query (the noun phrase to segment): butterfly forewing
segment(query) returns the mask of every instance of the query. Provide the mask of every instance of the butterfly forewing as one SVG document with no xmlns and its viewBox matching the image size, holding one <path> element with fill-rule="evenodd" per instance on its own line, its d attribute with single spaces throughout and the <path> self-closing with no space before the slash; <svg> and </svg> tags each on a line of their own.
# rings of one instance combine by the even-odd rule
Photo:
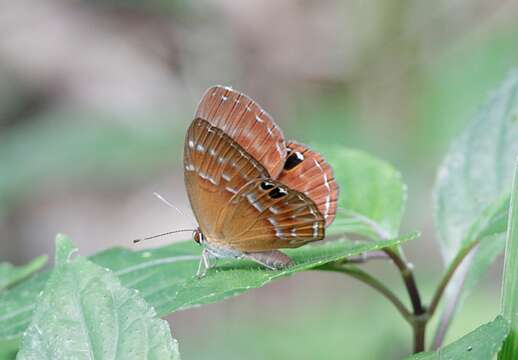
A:
<svg viewBox="0 0 518 360">
<path fill-rule="evenodd" d="M 288 151 L 283 170 L 277 179 L 290 188 L 303 193 L 314 201 L 325 220 L 326 226 L 329 226 L 334 220 L 336 213 L 339 190 L 338 185 L 335 180 L 331 166 L 326 162 L 320 154 L 309 149 L 304 145 L 293 142 L 288 143 Z"/>
<path fill-rule="evenodd" d="M 228 245 L 241 251 L 250 252 L 268 251 L 273 249 L 298 247 L 310 242 L 323 239 L 325 226 L 323 217 L 312 200 L 302 193 L 290 189 L 279 182 L 271 179 L 256 179 L 248 183 L 232 198 L 218 218 L 216 230 Z"/>
<path fill-rule="evenodd" d="M 286 146 L 282 132 L 270 115 L 263 110 L 258 104 L 247 96 L 228 87 L 215 86 L 208 89 L 203 96 L 198 106 L 195 118 L 201 118 L 220 129 L 240 145 L 243 149 L 264 166 L 270 175 L 274 178 L 282 171 L 286 154 Z"/>
<path fill-rule="evenodd" d="M 188 195 L 193 211 L 203 233 L 208 237 L 215 237 L 215 226 L 218 214 L 227 206 L 233 196 L 238 193 L 241 188 L 254 179 L 270 177 L 268 173 L 264 167 L 254 159 L 226 134 L 221 130 L 211 125 L 206 120 L 196 119 L 192 123 L 187 132 L 184 151 L 184 164 L 185 170 L 184 175 Z"/>
</svg>

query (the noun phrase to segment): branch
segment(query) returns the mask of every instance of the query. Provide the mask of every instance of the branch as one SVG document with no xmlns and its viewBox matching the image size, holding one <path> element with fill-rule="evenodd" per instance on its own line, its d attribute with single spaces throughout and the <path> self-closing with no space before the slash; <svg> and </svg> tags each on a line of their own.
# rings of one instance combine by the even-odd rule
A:
<svg viewBox="0 0 518 360">
<path fill-rule="evenodd" d="M 446 272 L 443 276 L 432 298 L 428 311 L 429 316 L 432 317 L 434 314 L 449 282 L 457 269 L 462 263 L 465 258 L 479 243 L 479 241 L 475 241 L 460 250 L 449 266 Z"/>
<path fill-rule="evenodd" d="M 461 264 L 465 263 L 467 256 L 474 254 L 474 250 L 480 241 L 474 241 L 465 248 L 461 249 L 452 262 L 441 280 L 433 297 L 428 311 L 431 317 L 435 312 L 451 279 L 455 276 L 458 278 L 459 283 L 451 300 L 447 304 L 439 322 L 432 346 L 433 349 L 437 349 L 441 346 L 452 318 L 457 307 L 467 274 L 468 267 L 461 268 L 461 272 L 458 271 Z"/>
<path fill-rule="evenodd" d="M 405 319 L 413 326 L 413 317 L 411 313 L 393 292 L 378 280 L 366 272 L 356 267 L 341 265 L 334 263 L 330 263 L 314 269 L 318 270 L 340 272 L 355 278 L 358 280 L 363 282 L 378 291 L 388 299 L 396 308 Z"/>
<path fill-rule="evenodd" d="M 406 320 L 412 325 L 414 333 L 414 353 L 422 352 L 425 348 L 425 330 L 429 317 L 425 307 L 423 307 L 419 291 L 414 276 L 412 264 L 406 261 L 399 252 L 391 248 L 386 248 L 382 251 L 393 261 L 400 273 L 408 293 L 412 305 L 413 311 L 408 317 L 404 315 Z M 389 235 L 385 230 L 372 220 L 362 215 L 344 209 L 345 212 L 368 225 L 376 234 L 381 240 L 389 240 Z"/>
<path fill-rule="evenodd" d="M 390 257 L 400 272 L 410 298 L 414 312 L 414 315 L 419 316 L 425 313 L 425 310 L 422 304 L 420 296 L 413 273 L 413 268 L 411 264 L 405 261 L 392 249 L 388 248 L 384 249 L 384 252 Z"/>
</svg>

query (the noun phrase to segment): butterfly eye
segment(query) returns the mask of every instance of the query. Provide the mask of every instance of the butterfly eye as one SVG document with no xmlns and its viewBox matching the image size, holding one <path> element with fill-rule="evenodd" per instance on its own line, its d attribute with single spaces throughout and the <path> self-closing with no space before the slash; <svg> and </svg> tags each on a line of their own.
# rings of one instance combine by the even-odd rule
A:
<svg viewBox="0 0 518 360">
<path fill-rule="evenodd" d="M 288 194 L 286 190 L 280 187 L 276 187 L 267 194 L 273 199 L 277 199 L 287 195 Z"/>
<path fill-rule="evenodd" d="M 284 169 L 286 170 L 290 170 L 294 168 L 298 165 L 304 160 L 304 156 L 301 152 L 297 151 L 293 152 L 290 151 L 289 155 L 288 156 L 284 165 Z"/>
<path fill-rule="evenodd" d="M 264 181 L 260 183 L 260 185 L 261 189 L 265 190 L 269 190 L 273 188 L 274 188 L 274 184 L 271 183 L 266 181 Z"/>
<path fill-rule="evenodd" d="M 201 231 L 197 230 L 196 232 L 195 230 L 193 237 L 195 242 L 199 244 L 201 244 L 201 243 L 203 239 L 203 233 L 202 235 Z"/>
</svg>

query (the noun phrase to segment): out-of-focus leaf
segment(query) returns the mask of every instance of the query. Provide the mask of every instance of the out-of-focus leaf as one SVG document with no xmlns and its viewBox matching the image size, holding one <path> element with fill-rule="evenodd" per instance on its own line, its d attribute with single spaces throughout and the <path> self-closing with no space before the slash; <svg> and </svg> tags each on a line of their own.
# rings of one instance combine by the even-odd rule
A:
<svg viewBox="0 0 518 360">
<path fill-rule="evenodd" d="M 195 277 L 199 259 L 200 249 L 193 241 L 182 242 L 155 249 L 135 252 L 120 248 L 114 248 L 95 255 L 91 259 L 94 263 L 112 270 L 120 279 L 123 286 L 138 289 L 146 301 L 152 305 L 161 317 L 178 310 L 220 301 L 228 297 L 240 294 L 250 289 L 263 286 L 276 279 L 351 256 L 391 246 L 396 246 L 418 236 L 414 233 L 393 240 L 366 242 L 334 241 L 322 244 L 308 245 L 298 249 L 286 250 L 295 262 L 295 266 L 279 271 L 269 271 L 252 262 L 241 260 L 232 260 L 222 261 L 201 280 Z M 0 347 L 3 340 L 8 341 L 20 336 L 29 323 L 35 299 L 48 278 L 49 272 L 40 274 L 0 295 L 0 308 L 5 310 L 0 316 Z"/>
<path fill-rule="evenodd" d="M 82 257 L 71 259 L 73 246 L 69 240 L 59 236 L 56 242 L 56 267 L 46 284 L 42 294 L 38 297 L 32 320 L 23 337 L 17 359 L 51 360 L 68 359 L 179 359 L 177 343 L 172 339 L 167 321 L 156 318 L 155 310 L 147 304 L 137 291 L 128 289 L 122 286 L 119 280 L 111 271 L 101 267 Z"/>
<path fill-rule="evenodd" d="M 336 147 L 324 152 L 328 161 L 333 167 L 337 181 L 340 186 L 339 209 L 335 224 L 329 229 L 336 232 L 346 232 L 359 234 L 376 239 L 388 239 L 397 237 L 405 206 L 407 194 L 406 186 L 403 182 L 401 174 L 389 164 L 362 151 L 340 147 Z"/>
<path fill-rule="evenodd" d="M 518 165 L 517 163 L 514 178 L 513 190 L 511 196 L 511 203 L 509 213 L 509 219 L 506 243 L 505 261 L 503 277 L 502 300 L 502 315 L 509 321 L 511 326 L 509 335 L 498 357 L 499 360 L 510 360 L 518 358 Z"/>
<path fill-rule="evenodd" d="M 35 272 L 39 270 L 44 266 L 47 261 L 47 256 L 40 256 L 25 265 L 17 267 L 12 265 L 8 263 L 0 263 L 0 291 L 13 286 L 27 278 Z"/>
<path fill-rule="evenodd" d="M 473 121 L 453 143 L 440 169 L 435 189 L 435 216 L 442 254 L 447 266 L 462 247 L 487 236 L 505 232 L 509 198 L 515 159 L 518 152 L 518 73 L 513 72 L 479 112 Z M 459 302 L 468 266 L 482 268 L 487 265 L 475 263 L 476 258 L 466 260 L 448 286 L 445 296 L 445 303 Z M 445 308 L 450 314 L 443 314 L 440 326 L 445 326 L 445 322 L 455 310 L 455 306 L 449 306 Z M 475 270 L 475 274 L 482 275 L 482 271 Z"/>
<path fill-rule="evenodd" d="M 33 187 L 33 179 L 37 178 L 41 182 L 57 179 L 59 173 L 59 181 L 66 179 L 82 179 L 89 178 L 98 181 L 104 181 L 117 179 L 116 183 L 123 184 L 128 178 L 127 174 L 131 174 L 133 180 L 140 176 L 162 166 L 167 158 L 168 165 L 171 161 L 181 162 L 180 152 L 176 151 L 183 140 L 183 131 L 175 131 L 178 123 L 169 121 L 164 122 L 171 125 L 164 129 L 155 126 L 137 128 L 120 125 L 127 122 L 116 121 L 105 114 L 95 113 L 80 113 L 61 112 L 47 114 L 25 126 L 17 127 L 0 134 L 0 165 L 9 171 L 0 171 L 0 211 L 19 195 L 24 194 Z M 97 119 L 96 124 L 106 124 L 101 127 L 92 125 L 92 118 Z M 162 153 L 170 153 L 171 157 L 156 156 Z M 171 114 L 163 114 L 169 119 L 179 115 Z M 97 176 L 101 171 L 105 175 L 102 177 Z M 71 118 L 75 119 L 74 123 L 70 122 Z M 156 118 L 161 117 L 157 113 Z"/>
<path fill-rule="evenodd" d="M 503 342 L 509 332 L 509 324 L 503 317 L 499 316 L 496 319 L 489 323 L 483 325 L 456 341 L 442 348 L 435 352 L 420 353 L 407 358 L 407 360 L 488 360 L 493 358 L 501 348 Z"/>
<path fill-rule="evenodd" d="M 485 230 L 484 225 L 489 218 L 502 218 L 490 209 L 506 212 L 505 206 L 501 206 L 509 194 L 514 168 L 514 163 L 518 150 L 518 73 L 512 73 L 466 129 L 453 143 L 446 158 L 440 168 L 435 190 L 436 209 L 435 214 L 437 229 L 444 259 L 448 263 L 455 255 L 464 242 L 476 240 Z"/>
<path fill-rule="evenodd" d="M 483 238 L 476 252 L 473 256 L 473 260 L 472 265 L 469 269 L 465 280 L 463 293 L 461 297 L 462 302 L 468 295 L 477 285 L 481 279 L 487 272 L 495 260 L 503 251 L 505 247 L 505 236 L 501 233 L 496 235 Z"/>
</svg>

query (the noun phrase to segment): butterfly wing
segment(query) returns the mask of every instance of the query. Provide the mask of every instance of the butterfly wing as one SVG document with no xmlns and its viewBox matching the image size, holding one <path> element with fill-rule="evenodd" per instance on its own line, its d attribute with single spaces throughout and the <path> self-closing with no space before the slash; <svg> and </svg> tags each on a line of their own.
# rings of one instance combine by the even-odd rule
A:
<svg viewBox="0 0 518 360">
<path fill-rule="evenodd" d="M 213 126 L 203 119 L 196 119 L 191 124 L 186 135 L 184 151 L 184 175 L 187 192 L 194 214 L 203 233 L 209 238 L 215 236 L 215 226 L 218 215 L 235 194 L 246 184 L 252 180 L 259 178 L 266 178 L 270 176 L 265 168 L 248 154 L 241 146 L 234 141 L 221 130 Z"/>
<path fill-rule="evenodd" d="M 220 129 L 236 142 L 255 159 L 264 166 L 270 175 L 275 179 L 282 170 L 286 154 L 286 146 L 282 132 L 270 115 L 263 110 L 257 103 L 247 96 L 228 87 L 215 86 L 208 89 L 203 96 L 198 106 L 195 117 L 203 119 Z"/>
<path fill-rule="evenodd" d="M 339 188 L 334 176 L 332 168 L 323 158 L 320 154 L 309 149 L 304 145 L 293 142 L 288 143 L 288 154 L 282 171 L 277 179 L 290 188 L 306 195 L 314 201 L 325 220 L 326 227 L 332 223 L 336 215 L 337 203 L 339 192 Z"/>
<path fill-rule="evenodd" d="M 325 234 L 325 227 L 324 218 L 313 201 L 302 193 L 293 190 L 279 182 L 271 179 L 257 179 L 249 182 L 236 194 L 232 198 L 218 218 L 216 230 L 230 247 L 245 252 L 256 252 L 267 251 L 282 248 L 295 248 L 310 242 L 323 239 Z"/>
</svg>

